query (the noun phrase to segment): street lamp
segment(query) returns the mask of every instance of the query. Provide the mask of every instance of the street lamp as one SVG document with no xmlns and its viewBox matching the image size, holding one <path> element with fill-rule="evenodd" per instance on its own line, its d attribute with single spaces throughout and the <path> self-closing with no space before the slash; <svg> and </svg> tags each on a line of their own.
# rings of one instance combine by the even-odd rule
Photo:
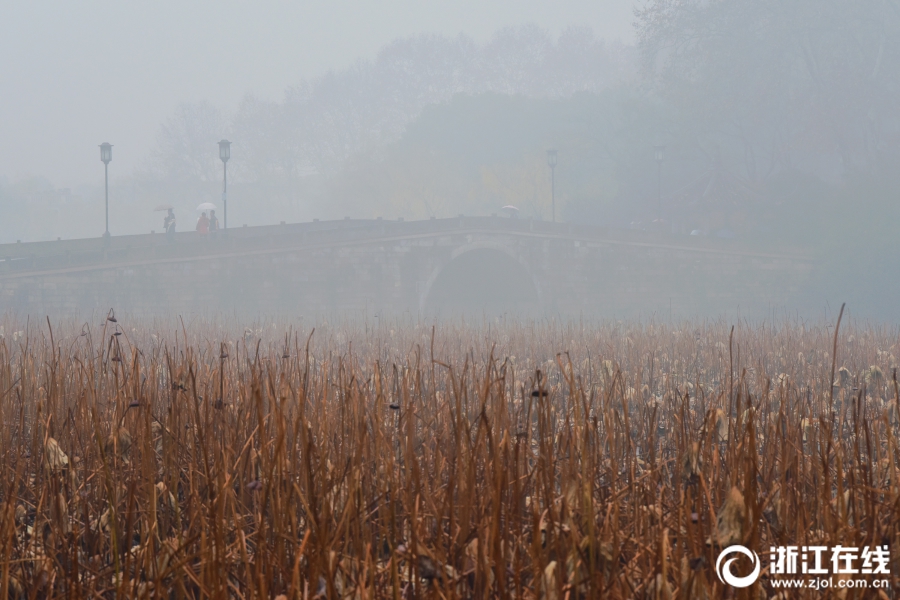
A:
<svg viewBox="0 0 900 600">
<path fill-rule="evenodd" d="M 666 146 L 663 144 L 656 144 L 654 147 L 654 156 L 658 166 L 658 219 L 662 220 L 661 207 L 661 169 L 664 158 L 664 153 Z"/>
<path fill-rule="evenodd" d="M 112 158 L 111 154 L 113 145 L 105 142 L 100 145 L 101 160 L 105 166 L 105 185 L 106 229 L 103 237 L 109 239 L 110 236 L 108 224 L 108 165 Z"/>
<path fill-rule="evenodd" d="M 557 150 L 553 149 L 549 149 L 547 152 L 547 156 L 548 164 L 551 169 L 551 191 L 552 213 L 552 222 L 555 222 L 555 168 L 557 164 Z"/>
<path fill-rule="evenodd" d="M 223 164 L 223 191 L 222 195 L 223 207 L 223 228 L 227 230 L 227 163 L 230 158 L 230 148 L 231 142 L 225 139 L 224 139 L 219 142 L 219 154 Z"/>
</svg>

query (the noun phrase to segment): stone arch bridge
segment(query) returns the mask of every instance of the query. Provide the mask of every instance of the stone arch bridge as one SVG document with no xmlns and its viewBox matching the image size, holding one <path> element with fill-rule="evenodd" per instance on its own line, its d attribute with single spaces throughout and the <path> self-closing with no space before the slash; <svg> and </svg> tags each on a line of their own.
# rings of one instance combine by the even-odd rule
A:
<svg viewBox="0 0 900 600">
<path fill-rule="evenodd" d="M 0 301 L 7 312 L 81 316 L 110 309 L 133 315 L 227 313 L 239 315 L 284 314 L 304 315 L 341 313 L 396 314 L 504 313 L 611 316 L 715 314 L 739 308 L 744 315 L 766 314 L 776 306 L 787 306 L 799 296 L 814 267 L 810 258 L 797 253 L 753 250 L 738 241 L 601 228 L 496 217 L 461 217 L 418 221 L 347 220 L 239 228 L 203 238 L 194 232 L 179 233 L 171 240 L 160 234 L 0 245 Z"/>
</svg>

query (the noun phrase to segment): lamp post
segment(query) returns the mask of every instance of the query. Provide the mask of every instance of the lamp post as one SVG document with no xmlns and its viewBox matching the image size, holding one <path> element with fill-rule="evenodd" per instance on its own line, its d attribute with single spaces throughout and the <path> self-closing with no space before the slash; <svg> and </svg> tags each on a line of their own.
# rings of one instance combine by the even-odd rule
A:
<svg viewBox="0 0 900 600">
<path fill-rule="evenodd" d="M 661 207 L 661 169 L 664 158 L 665 145 L 661 144 L 656 144 L 654 147 L 654 156 L 658 166 L 658 219 L 662 220 Z"/>
<path fill-rule="evenodd" d="M 551 169 L 551 191 L 552 213 L 552 222 L 555 222 L 555 168 L 557 164 L 557 150 L 553 149 L 549 149 L 547 152 L 547 156 L 548 164 Z"/>
<path fill-rule="evenodd" d="M 230 158 L 230 148 L 231 142 L 223 138 L 219 143 L 219 154 L 223 164 L 223 191 L 222 195 L 223 207 L 223 228 L 227 230 L 227 163 Z"/>
<path fill-rule="evenodd" d="M 104 238 L 108 239 L 110 235 L 108 224 L 108 165 L 111 160 L 112 145 L 106 142 L 105 142 L 100 145 L 101 160 L 105 166 L 105 208 L 106 218 Z"/>
</svg>

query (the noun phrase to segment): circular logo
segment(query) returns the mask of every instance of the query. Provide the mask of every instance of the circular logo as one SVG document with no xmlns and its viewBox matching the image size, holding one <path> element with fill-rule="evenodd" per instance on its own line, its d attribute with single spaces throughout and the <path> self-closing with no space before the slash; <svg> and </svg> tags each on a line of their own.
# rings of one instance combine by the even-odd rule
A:
<svg viewBox="0 0 900 600">
<path fill-rule="evenodd" d="M 743 588 L 748 587 L 754 583 L 758 578 L 761 570 L 761 561 L 756 553 L 741 545 L 733 545 L 723 550 L 720 554 L 716 562 L 716 571 L 719 578 L 722 582 L 737 588 Z M 723 565 L 723 560 L 728 556 L 735 553 L 747 556 L 754 563 L 754 569 L 749 575 L 742 577 L 732 574 L 731 569 L 731 565 L 739 557 L 733 557 L 726 560 Z"/>
</svg>

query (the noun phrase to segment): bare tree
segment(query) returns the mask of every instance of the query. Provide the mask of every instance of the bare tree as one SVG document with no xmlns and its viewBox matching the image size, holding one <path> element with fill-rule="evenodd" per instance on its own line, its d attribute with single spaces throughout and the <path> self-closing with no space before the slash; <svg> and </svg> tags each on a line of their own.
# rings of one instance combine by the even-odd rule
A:
<svg viewBox="0 0 900 600">
<path fill-rule="evenodd" d="M 221 177 L 221 167 L 214 144 L 228 133 L 228 123 L 220 111 L 207 102 L 201 102 L 197 104 L 180 104 L 173 115 L 161 126 L 157 139 L 157 148 L 153 156 L 153 171 L 169 180 L 184 183 L 219 181 Z"/>
<path fill-rule="evenodd" d="M 639 42 L 645 70 L 656 90 L 680 109 L 683 129 L 702 139 L 729 142 L 741 150 L 748 176 L 753 179 L 789 165 L 836 155 L 845 172 L 883 165 L 885 155 L 897 152 L 888 141 L 898 133 L 893 111 L 900 97 L 900 16 L 896 3 L 877 0 L 799 0 L 788 2 L 769 0 L 655 0 L 636 12 Z M 767 164 L 761 174 L 758 168 L 762 156 Z"/>
</svg>

